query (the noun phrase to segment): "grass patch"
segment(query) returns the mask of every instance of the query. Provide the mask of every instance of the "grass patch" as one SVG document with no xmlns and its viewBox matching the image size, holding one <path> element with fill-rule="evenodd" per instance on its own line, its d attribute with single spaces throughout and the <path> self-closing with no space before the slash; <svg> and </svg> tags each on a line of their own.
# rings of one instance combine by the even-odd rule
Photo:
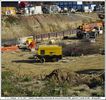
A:
<svg viewBox="0 0 106 100">
<path fill-rule="evenodd" d="M 7 79 L 13 75 L 14 74 L 10 71 L 3 71 L 2 74 L 2 79 Z"/>
<path fill-rule="evenodd" d="M 44 85 L 43 83 L 41 86 L 42 81 L 38 80 L 40 81 L 39 85 L 38 83 L 33 83 L 33 78 L 31 77 L 26 76 L 20 77 L 19 75 L 18 79 L 14 74 L 10 74 L 10 72 L 9 71 L 5 72 L 7 71 L 3 72 L 1 73 L 3 73 L 2 82 L 2 96 L 26 96 L 31 97 L 38 96 L 42 97 L 43 96 L 104 96 L 104 89 L 102 87 L 103 84 L 101 83 L 99 79 L 97 80 L 92 79 L 91 82 L 93 84 L 97 84 L 96 87 L 90 88 L 89 85 L 85 84 L 81 83 L 83 84 L 75 85 L 77 84 L 71 85 L 71 83 L 65 82 L 67 81 L 57 83 L 56 81 L 52 79 L 53 80 L 43 80 Z M 28 84 L 30 85 L 25 85 Z"/>
<path fill-rule="evenodd" d="M 21 77 L 20 80 L 22 82 L 27 82 L 32 81 L 32 78 L 29 76 L 23 76 L 25 77 Z"/>
<path fill-rule="evenodd" d="M 17 82 L 15 82 L 13 78 L 14 76 L 14 74 L 12 72 L 8 71 L 3 71 L 2 74 L 2 82 L 1 80 L 2 84 L 1 86 L 2 86 L 1 90 L 2 96 L 14 96 L 18 95 L 22 93 L 22 89 L 19 87 L 17 87 Z"/>
<path fill-rule="evenodd" d="M 18 82 L 28 82 L 32 80 L 31 78 L 26 76 L 22 78 L 23 77 L 16 77 L 12 72 L 8 71 L 3 71 L 2 74 L 2 86 L 1 90 L 2 96 L 25 96 L 26 94 L 24 90 L 23 90 L 21 85 L 18 84 Z"/>
<path fill-rule="evenodd" d="M 67 94 L 67 90 L 69 87 L 67 86 L 70 86 L 66 83 L 60 84 L 56 84 L 55 82 L 51 81 L 47 81 L 46 85 L 43 87 L 45 88 L 43 88 L 39 91 L 38 96 L 66 96 Z"/>
</svg>

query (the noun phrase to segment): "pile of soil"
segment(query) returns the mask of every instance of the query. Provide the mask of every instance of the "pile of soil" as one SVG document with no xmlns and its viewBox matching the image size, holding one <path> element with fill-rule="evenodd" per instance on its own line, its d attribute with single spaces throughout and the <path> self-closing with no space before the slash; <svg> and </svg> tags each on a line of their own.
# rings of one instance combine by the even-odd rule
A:
<svg viewBox="0 0 106 100">
<path fill-rule="evenodd" d="M 73 86 L 74 85 L 85 84 L 89 86 L 91 88 L 93 88 L 97 86 L 102 86 L 104 83 L 105 78 L 104 77 L 105 75 L 102 69 L 102 72 L 101 70 L 99 71 L 95 70 L 95 71 L 90 70 L 90 72 L 88 71 L 87 70 L 85 74 L 85 70 L 84 73 L 74 72 L 70 72 L 69 70 L 65 69 L 57 69 L 53 71 L 43 79 L 46 80 L 50 80 L 56 83 L 56 84 L 60 83 L 58 84 L 62 83 L 66 83 L 66 82 Z"/>
</svg>

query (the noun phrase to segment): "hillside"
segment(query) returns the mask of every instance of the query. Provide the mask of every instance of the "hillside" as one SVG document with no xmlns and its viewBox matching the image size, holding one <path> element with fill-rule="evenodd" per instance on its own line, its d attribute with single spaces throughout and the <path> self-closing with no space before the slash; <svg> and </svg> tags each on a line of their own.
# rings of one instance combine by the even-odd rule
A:
<svg viewBox="0 0 106 100">
<path fill-rule="evenodd" d="M 88 20 L 89 21 L 98 20 L 98 18 L 96 14 L 76 14 L 64 15 L 58 14 L 55 14 L 51 15 L 41 15 L 25 16 L 2 16 L 2 22 L 1 20 L 2 26 L 2 33 L 1 31 L 2 35 L 1 34 L 2 38 L 3 39 L 13 39 L 19 37 L 31 35 L 39 34 L 43 33 L 54 32 L 66 30 L 72 28 L 74 28 L 79 25 L 83 22 Z"/>
</svg>

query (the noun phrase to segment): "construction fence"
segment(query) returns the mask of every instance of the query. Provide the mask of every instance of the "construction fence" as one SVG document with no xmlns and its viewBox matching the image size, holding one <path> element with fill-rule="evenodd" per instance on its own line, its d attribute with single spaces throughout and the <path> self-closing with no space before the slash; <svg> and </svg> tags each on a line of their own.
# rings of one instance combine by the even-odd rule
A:
<svg viewBox="0 0 106 100">
<path fill-rule="evenodd" d="M 35 35 L 37 34 L 33 34 L 34 37 L 37 42 L 41 42 L 45 40 L 52 39 L 63 39 L 63 37 L 67 36 L 71 36 L 72 34 L 76 34 L 77 30 L 75 29 L 69 29 L 69 30 L 58 32 L 45 33 L 43 34 L 44 33 L 40 34 Z M 2 46 L 5 45 L 17 45 L 18 43 L 17 39 L 16 38 L 14 39 L 6 40 L 2 40 Z"/>
<path fill-rule="evenodd" d="M 54 32 L 50 33 L 40 34 L 35 36 L 36 41 L 41 41 L 49 39 L 61 39 L 66 36 L 69 36 L 73 34 L 76 34 L 76 29 L 69 29 L 69 30 L 58 32 Z"/>
</svg>

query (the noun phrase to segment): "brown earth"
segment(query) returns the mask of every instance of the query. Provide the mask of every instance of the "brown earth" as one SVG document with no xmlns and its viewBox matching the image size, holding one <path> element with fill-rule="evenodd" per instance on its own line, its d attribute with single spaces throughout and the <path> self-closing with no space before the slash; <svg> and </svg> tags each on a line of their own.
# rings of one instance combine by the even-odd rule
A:
<svg viewBox="0 0 106 100">
<path fill-rule="evenodd" d="M 3 72 L 5 70 L 9 70 L 15 73 L 15 74 L 26 75 L 36 76 L 40 77 L 44 77 L 52 72 L 53 70 L 58 69 L 64 68 L 73 72 L 73 71 L 77 71 L 89 69 L 104 69 L 105 67 L 105 65 L 104 60 L 105 56 L 100 54 L 86 55 L 84 57 L 84 55 L 76 57 L 66 56 L 68 57 L 63 57 L 63 59 L 58 62 L 47 62 L 43 64 L 39 63 L 36 63 L 34 59 L 28 59 L 31 57 L 35 54 L 35 52 L 15 51 L 17 52 L 11 51 L 13 52 L 2 52 L 1 59 L 2 57 L 2 68 Z M 96 42 L 97 43 L 95 43 L 90 44 L 95 47 L 94 50 L 97 46 L 98 48 L 96 49 L 103 49 L 104 47 L 104 35 L 99 35 L 99 37 L 97 37 Z M 61 43 L 71 45 L 75 43 L 75 44 L 79 44 L 80 42 L 80 40 L 75 40 L 77 39 L 73 40 L 69 39 L 67 40 L 62 40 L 60 41 L 56 40 L 56 43 Z M 88 45 L 88 44 L 85 43 L 85 45 Z M 87 48 L 89 47 L 85 46 Z M 84 43 L 83 41 L 82 43 Z M 82 47 L 84 48 L 84 46 Z M 91 52 L 90 50 L 89 52 Z"/>
<path fill-rule="evenodd" d="M 103 55 L 98 54 L 85 56 L 77 57 L 66 57 L 61 60 L 58 62 L 46 62 L 42 64 L 41 63 L 37 63 L 33 60 L 27 58 L 31 57 L 32 53 L 28 52 L 6 52 L 2 53 L 2 77 L 4 77 L 2 80 L 2 96 L 99 96 L 104 96 L 104 70 L 105 66 L 104 61 L 105 56 Z M 59 94 L 57 95 L 52 92 L 49 92 L 49 90 L 54 91 L 54 89 L 58 89 L 58 85 L 60 88 L 62 84 L 62 89 L 65 89 L 66 93 L 65 95 L 63 92 L 64 91 L 59 89 Z M 50 80 L 50 83 L 46 83 L 46 81 L 49 82 Z M 10 74 L 13 73 L 12 75 Z"/>
<path fill-rule="evenodd" d="M 37 63 L 34 59 L 30 59 L 28 58 L 32 57 L 35 52 L 19 51 L 14 51 L 10 52 L 2 52 L 1 56 L 2 60 L 1 64 L 2 72 L 2 78 L 3 76 L 2 83 L 2 96 L 104 96 L 104 79 L 105 59 L 105 55 L 98 54 L 86 55 L 85 55 L 74 57 L 71 56 L 63 57 L 63 59 L 57 62 L 46 62 L 42 64 L 41 63 Z M 6 20 L 11 16 L 8 16 L 4 22 L 2 18 L 2 23 L 2 33 L 2 39 L 9 39 L 13 38 L 27 35 L 33 33 L 31 32 L 38 33 L 57 31 L 56 29 L 57 27 L 58 26 L 54 26 L 52 27 L 56 27 L 55 29 L 50 29 L 50 25 L 48 25 L 49 21 L 51 23 L 58 23 L 59 26 L 61 30 L 66 30 L 64 29 L 72 28 L 72 23 L 75 25 L 75 24 L 74 20 L 73 23 L 71 20 L 71 16 L 69 19 L 69 16 L 64 15 L 64 19 L 62 15 L 39 15 L 35 16 L 31 16 L 29 18 L 27 15 L 24 19 L 24 16 L 20 16 L 16 18 L 17 17 L 14 18 L 16 23 L 13 22 L 15 21 Z M 104 35 L 100 35 L 96 40 L 96 43 L 92 43 L 92 45 L 97 46 L 102 49 L 104 48 Z M 81 41 L 80 40 L 73 40 L 62 40 L 58 42 L 63 42 L 67 44 L 79 43 Z M 78 18 L 82 18 L 82 16 L 84 16 L 85 20 L 90 16 L 87 16 L 76 14 L 78 15 L 71 15 L 74 16 L 81 16 Z M 68 25 L 68 27 L 63 24 L 59 24 L 64 22 L 65 20 L 65 23 L 71 23 L 71 26 Z M 39 26 L 38 31 L 37 28 L 32 28 L 35 24 L 35 27 L 37 23 Z M 59 93 L 57 94 L 53 93 L 54 89 L 56 89 L 55 92 L 58 91 L 58 87 L 59 89 Z M 52 82 L 47 84 L 46 85 L 46 81 Z M 61 86 L 63 86 L 63 90 L 61 90 Z M 95 20 L 95 17 L 91 17 L 89 18 L 94 18 Z M 23 33 L 24 31 L 24 34 L 20 34 L 18 33 Z M 72 17 L 74 19 L 75 21 L 75 17 Z M 67 82 L 69 86 L 66 85 Z M 42 23 L 40 22 L 42 19 Z M 56 21 L 54 20 L 57 19 Z M 44 28 L 45 30 L 42 29 Z"/>
<path fill-rule="evenodd" d="M 41 77 L 45 77 L 45 75 L 47 75 L 55 69 L 59 69 L 64 68 L 71 71 L 85 70 L 88 69 L 104 69 L 104 56 L 102 55 L 93 55 L 77 57 L 65 57 L 64 60 L 57 62 L 47 62 L 43 64 L 39 63 L 37 63 L 32 59 L 27 59 L 33 55 L 29 52 L 15 52 L 7 53 L 9 52 L 6 52 L 2 53 L 2 71 L 7 70 L 7 71 L 9 70 L 13 72 L 17 75 L 19 75 L 19 74 L 23 76 L 24 75 L 28 75 Z"/>
<path fill-rule="evenodd" d="M 98 20 L 98 16 L 94 13 L 90 14 L 70 14 L 69 16 L 67 15 L 56 14 L 50 15 L 41 15 L 25 16 L 2 16 L 2 21 L 1 19 L 2 27 L 2 33 L 1 31 L 2 35 L 1 34 L 2 38 L 3 39 L 13 39 L 19 37 L 31 35 L 39 34 L 43 33 L 54 32 L 66 30 L 72 28 L 76 28 L 77 26 L 82 24 L 83 22 L 92 21 Z"/>
<path fill-rule="evenodd" d="M 1 69 L 2 67 L 2 96 L 104 96 L 104 78 L 105 60 L 105 56 L 100 54 L 85 55 L 74 57 L 69 56 L 65 57 L 63 57 L 63 59 L 57 62 L 46 62 L 42 64 L 41 63 L 37 63 L 34 59 L 30 59 L 30 57 L 32 57 L 35 52 L 27 52 L 17 51 L 15 52 L 2 52 L 1 59 L 2 57 Z M 95 45 L 99 44 L 100 48 L 103 48 L 104 43 L 102 42 L 103 36 L 104 35 L 99 35 L 101 36 L 97 38 Z M 69 41 L 67 40 L 61 42 L 69 43 Z M 76 43 L 76 40 L 73 40 L 73 43 Z M 54 94 L 58 92 L 58 94 Z"/>
</svg>

